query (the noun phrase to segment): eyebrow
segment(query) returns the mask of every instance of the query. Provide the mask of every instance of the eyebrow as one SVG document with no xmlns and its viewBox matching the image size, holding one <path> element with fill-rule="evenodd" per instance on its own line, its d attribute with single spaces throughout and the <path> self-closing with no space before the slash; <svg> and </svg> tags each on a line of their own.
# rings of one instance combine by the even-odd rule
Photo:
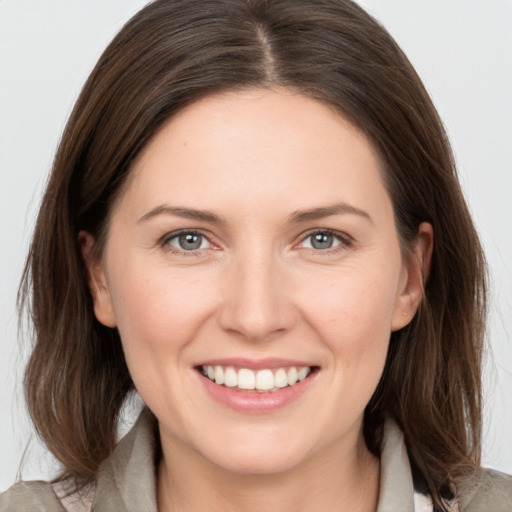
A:
<svg viewBox="0 0 512 512">
<path fill-rule="evenodd" d="M 309 221 L 316 220 L 335 215 L 346 214 L 351 214 L 359 216 L 367 220 L 371 223 L 373 223 L 371 216 L 363 210 L 345 203 L 340 203 L 332 205 L 305 210 L 294 211 L 290 216 L 289 221 L 291 224 L 295 224 Z"/>
<path fill-rule="evenodd" d="M 364 218 L 373 224 L 373 221 L 368 213 L 360 209 L 345 203 L 339 203 L 329 206 L 316 208 L 305 210 L 297 210 L 290 215 L 289 220 L 289 224 L 297 224 L 309 221 L 321 219 L 330 216 L 345 214 L 353 214 Z M 154 208 L 139 218 L 137 222 L 144 222 L 157 216 L 162 215 L 170 215 L 188 219 L 216 224 L 225 224 L 225 221 L 212 212 L 183 207 L 174 207 L 167 205 L 161 205 Z"/>
<path fill-rule="evenodd" d="M 166 205 L 160 205 L 151 210 L 138 219 L 138 222 L 143 222 L 160 215 L 169 215 L 176 216 L 188 219 L 218 224 L 224 224 L 225 222 L 219 217 L 211 212 L 189 208 L 181 207 L 174 207 Z"/>
</svg>

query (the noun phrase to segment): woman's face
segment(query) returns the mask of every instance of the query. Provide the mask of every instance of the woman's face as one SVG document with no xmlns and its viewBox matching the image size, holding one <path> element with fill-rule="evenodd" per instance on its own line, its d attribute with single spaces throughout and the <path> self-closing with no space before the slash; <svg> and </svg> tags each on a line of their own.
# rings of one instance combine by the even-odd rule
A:
<svg viewBox="0 0 512 512">
<path fill-rule="evenodd" d="M 288 91 L 257 90 L 219 94 L 197 102 L 166 123 L 137 158 L 129 180 L 113 210 L 106 244 L 100 261 L 90 266 L 96 315 L 102 323 L 119 328 L 128 366 L 137 390 L 159 420 L 163 446 L 232 471 L 266 473 L 284 471 L 332 454 L 348 455 L 361 445 L 362 414 L 376 387 L 383 370 L 391 331 L 402 328 L 414 314 L 422 293 L 418 259 L 403 260 L 390 198 L 383 184 L 378 158 L 365 136 L 323 104 Z"/>
</svg>

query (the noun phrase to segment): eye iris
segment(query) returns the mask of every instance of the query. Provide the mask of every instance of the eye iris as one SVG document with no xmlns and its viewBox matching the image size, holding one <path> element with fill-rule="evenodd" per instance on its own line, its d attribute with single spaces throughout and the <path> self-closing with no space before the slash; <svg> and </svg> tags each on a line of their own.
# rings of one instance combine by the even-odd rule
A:
<svg viewBox="0 0 512 512">
<path fill-rule="evenodd" d="M 333 235 L 328 233 L 317 233 L 311 236 L 311 244 L 313 248 L 318 249 L 330 249 L 333 245 Z"/>
<path fill-rule="evenodd" d="M 202 236 L 197 234 L 191 233 L 186 233 L 188 234 L 183 234 L 179 236 L 179 244 L 182 249 L 187 250 L 192 250 L 199 249 L 201 245 L 202 241 Z"/>
</svg>

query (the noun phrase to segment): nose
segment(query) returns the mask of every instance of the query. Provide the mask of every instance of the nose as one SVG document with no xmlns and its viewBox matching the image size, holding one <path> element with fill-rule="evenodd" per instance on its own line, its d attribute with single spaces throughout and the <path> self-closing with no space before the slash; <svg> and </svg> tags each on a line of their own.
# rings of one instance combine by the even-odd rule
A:
<svg viewBox="0 0 512 512">
<path fill-rule="evenodd" d="M 250 341 L 260 341 L 272 339 L 277 335 L 282 334 L 290 330 L 296 322 L 297 314 L 288 292 L 289 284 L 286 271 L 272 255 L 260 252 L 260 254 L 252 254 L 244 258 L 239 258 L 233 265 L 226 279 L 222 301 L 218 317 L 220 325 L 224 330 Z"/>
</svg>

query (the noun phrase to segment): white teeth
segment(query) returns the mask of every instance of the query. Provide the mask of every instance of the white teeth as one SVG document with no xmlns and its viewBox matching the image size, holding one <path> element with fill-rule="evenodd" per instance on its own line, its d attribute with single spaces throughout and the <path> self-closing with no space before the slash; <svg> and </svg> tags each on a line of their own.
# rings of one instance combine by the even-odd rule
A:
<svg viewBox="0 0 512 512">
<path fill-rule="evenodd" d="M 234 368 L 230 367 L 227 367 L 224 373 L 224 384 L 229 387 L 237 387 L 237 374 Z"/>
<path fill-rule="evenodd" d="M 234 367 L 223 367 L 219 365 L 204 365 L 202 369 L 203 374 L 218 385 L 224 385 L 228 387 L 244 390 L 269 391 L 291 386 L 305 379 L 311 372 L 311 367 L 299 367 L 279 368 L 275 370 L 267 369 L 256 371 L 246 368 L 242 368 L 237 371 Z"/>
<path fill-rule="evenodd" d="M 305 367 L 303 367 L 298 370 L 298 380 L 301 381 L 305 379 L 309 373 L 309 368 Z"/>
<path fill-rule="evenodd" d="M 271 370 L 259 370 L 256 375 L 256 385 L 255 387 L 259 390 L 269 390 L 274 388 L 274 376 Z"/>
<path fill-rule="evenodd" d="M 240 369 L 238 372 L 238 387 L 241 389 L 250 390 L 255 389 L 255 375 L 253 371 L 248 369 Z"/>
<path fill-rule="evenodd" d="M 294 385 L 297 381 L 298 373 L 296 368 L 294 367 L 292 367 L 288 370 L 287 375 L 287 381 L 289 386 Z"/>
<path fill-rule="evenodd" d="M 276 372 L 274 376 L 274 381 L 275 387 L 280 388 L 286 387 L 288 384 L 287 379 L 287 375 L 286 371 L 282 368 L 279 368 Z"/>
<path fill-rule="evenodd" d="M 223 370 L 221 366 L 215 366 L 214 373 L 214 377 L 216 384 L 221 385 L 224 383 L 224 374 Z"/>
</svg>

